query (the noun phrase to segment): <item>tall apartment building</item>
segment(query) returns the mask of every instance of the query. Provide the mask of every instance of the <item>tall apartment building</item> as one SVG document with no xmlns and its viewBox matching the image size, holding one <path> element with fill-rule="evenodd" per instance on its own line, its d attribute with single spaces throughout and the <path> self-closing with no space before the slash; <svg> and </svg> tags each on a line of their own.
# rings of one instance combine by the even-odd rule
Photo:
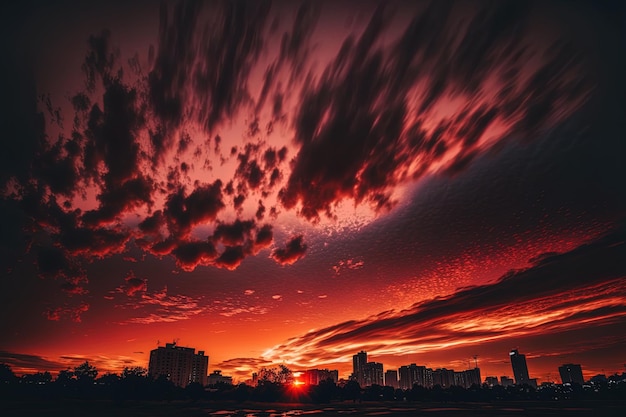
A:
<svg viewBox="0 0 626 417">
<path fill-rule="evenodd" d="M 469 388 L 473 385 L 481 385 L 481 380 L 480 369 L 476 367 L 476 368 L 466 370 L 457 372 L 454 372 L 454 384 L 465 388 Z M 497 380 L 496 383 L 497 386 Z"/>
<path fill-rule="evenodd" d="M 203 385 L 207 385 L 208 361 L 209 357 L 204 355 L 204 351 L 198 351 L 197 355 L 194 348 L 177 346 L 176 343 L 167 343 L 165 347 L 160 346 L 150 352 L 149 369 L 149 374 L 155 378 L 164 375 L 177 386 L 184 387 L 195 381 Z"/>
<path fill-rule="evenodd" d="M 378 385 L 383 386 L 384 384 L 383 377 L 384 379 L 383 368 L 383 364 L 375 362 L 368 362 L 365 367 L 364 378 L 364 386 Z"/>
<path fill-rule="evenodd" d="M 439 368 L 432 371 L 433 379 L 433 385 L 439 385 L 444 388 L 451 387 L 449 386 L 455 385 L 455 374 L 454 370 L 450 369 L 443 368 Z"/>
<path fill-rule="evenodd" d="M 303 382 L 308 385 L 319 385 L 323 381 L 332 380 L 332 382 L 337 383 L 338 381 L 338 370 L 318 369 L 312 369 L 304 371 L 302 378 Z"/>
<path fill-rule="evenodd" d="M 401 366 L 398 371 L 399 381 L 399 387 L 402 389 L 411 389 L 415 383 L 420 386 L 429 387 L 433 387 L 433 373 L 432 369 L 417 365 L 413 363 L 409 365 Z"/>
<path fill-rule="evenodd" d="M 353 356 L 353 369 L 352 378 L 358 382 L 360 386 L 365 386 L 365 372 L 367 361 L 367 353 L 364 351 L 362 351 Z"/>
<path fill-rule="evenodd" d="M 518 385 L 531 383 L 528 369 L 526 361 L 525 355 L 519 353 L 517 349 L 515 349 L 509 352 L 515 383 Z"/>
<path fill-rule="evenodd" d="M 385 386 L 389 386 L 395 388 L 399 388 L 398 374 L 397 370 L 387 370 L 384 375 L 385 382 Z"/>
</svg>

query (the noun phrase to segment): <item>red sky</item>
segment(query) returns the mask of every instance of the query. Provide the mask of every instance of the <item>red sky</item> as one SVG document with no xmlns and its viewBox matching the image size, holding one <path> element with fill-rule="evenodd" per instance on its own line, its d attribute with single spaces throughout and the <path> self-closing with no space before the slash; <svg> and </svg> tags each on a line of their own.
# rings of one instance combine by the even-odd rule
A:
<svg viewBox="0 0 626 417">
<path fill-rule="evenodd" d="M 147 365 L 149 350 L 172 340 L 208 352 L 210 371 L 218 369 L 242 381 L 260 367 L 283 362 L 295 370 L 330 367 L 349 377 L 352 355 L 363 349 L 388 370 L 411 363 L 462 370 L 476 354 L 483 375 L 512 375 L 507 352 L 514 347 L 527 355 L 531 377 L 558 381 L 557 368 L 564 363 L 580 363 L 586 376 L 623 371 L 626 315 L 624 244 L 623 134 L 618 7 L 609 3 L 511 2 L 487 3 L 341 2 L 211 2 L 206 4 L 134 2 L 130 5 L 70 2 L 4 6 L 2 32 L 3 131 L 0 177 L 0 213 L 2 217 L 0 359 L 18 372 L 65 369 L 88 359 L 103 372 Z"/>
</svg>

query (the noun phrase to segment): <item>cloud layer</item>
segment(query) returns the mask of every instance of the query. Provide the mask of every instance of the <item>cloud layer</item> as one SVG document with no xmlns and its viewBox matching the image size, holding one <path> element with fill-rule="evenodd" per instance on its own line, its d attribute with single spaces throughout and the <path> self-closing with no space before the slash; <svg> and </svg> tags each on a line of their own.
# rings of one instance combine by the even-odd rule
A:
<svg viewBox="0 0 626 417">
<path fill-rule="evenodd" d="M 554 336 L 567 331 L 576 331 L 582 334 L 590 328 L 624 324 L 626 320 L 626 266 L 622 260 L 626 254 L 626 234 L 621 231 L 563 254 L 549 254 L 536 260 L 533 266 L 523 270 L 512 271 L 493 284 L 464 288 L 452 295 L 418 303 L 406 310 L 385 312 L 360 320 L 346 321 L 293 338 L 265 353 L 263 358 L 269 361 L 285 361 L 304 368 L 319 366 L 324 363 L 347 362 L 356 351 L 363 349 L 373 355 L 403 356 L 408 352 L 416 354 L 439 352 L 461 346 L 469 347 L 520 338 L 543 337 L 546 346 Z"/>
</svg>

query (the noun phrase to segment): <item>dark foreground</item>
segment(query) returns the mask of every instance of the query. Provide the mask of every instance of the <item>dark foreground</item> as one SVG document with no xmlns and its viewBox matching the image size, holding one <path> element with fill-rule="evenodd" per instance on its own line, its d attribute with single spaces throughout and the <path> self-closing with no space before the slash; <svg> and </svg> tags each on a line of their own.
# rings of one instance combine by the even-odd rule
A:
<svg viewBox="0 0 626 417">
<path fill-rule="evenodd" d="M 397 403 L 371 402 L 365 403 L 339 402 L 322 405 L 277 403 L 273 404 L 263 403 L 195 402 L 129 402 L 122 404 L 117 404 L 107 401 L 64 400 L 54 401 L 3 401 L 0 414 L 5 417 L 55 416 L 72 417 L 100 416 L 113 417 L 172 417 L 176 416 L 189 417 L 260 417 L 303 416 L 387 416 L 391 417 L 420 416 L 445 417 L 452 416 L 507 416 L 515 417 L 540 416 L 626 416 L 626 398 L 624 401 L 530 402 L 482 403 Z"/>
</svg>

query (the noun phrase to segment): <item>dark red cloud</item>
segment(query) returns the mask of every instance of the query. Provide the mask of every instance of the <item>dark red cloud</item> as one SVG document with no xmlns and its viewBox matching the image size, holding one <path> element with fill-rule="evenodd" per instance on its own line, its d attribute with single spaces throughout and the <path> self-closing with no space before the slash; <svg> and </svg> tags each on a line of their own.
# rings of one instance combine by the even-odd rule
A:
<svg viewBox="0 0 626 417">
<path fill-rule="evenodd" d="M 254 220 L 242 221 L 238 219 L 231 224 L 223 223 L 218 224 L 214 232 L 212 237 L 214 241 L 223 243 L 223 244 L 228 246 L 239 245 L 250 239 L 251 233 L 255 226 Z"/>
<path fill-rule="evenodd" d="M 146 234 L 153 235 L 159 235 L 161 227 L 165 225 L 166 220 L 161 210 L 156 210 L 152 215 L 148 216 L 140 222 L 138 226 L 140 230 Z"/>
<path fill-rule="evenodd" d="M 304 238 L 303 235 L 299 235 L 292 238 L 286 243 L 286 247 L 284 248 L 275 249 L 271 254 L 271 257 L 278 263 L 282 265 L 290 265 L 294 263 L 300 259 L 304 256 L 307 249 L 307 245 L 303 243 Z"/>
<path fill-rule="evenodd" d="M 173 18 L 169 18 L 171 12 L 165 4 L 161 9 L 161 21 L 159 37 L 159 49 L 154 66 L 149 76 L 150 100 L 158 116 L 169 124 L 179 127 L 185 119 L 185 110 L 191 108 L 193 117 L 210 131 L 223 121 L 233 116 L 241 104 L 248 99 L 248 77 L 253 66 L 256 62 L 264 45 L 264 30 L 269 10 L 269 3 L 264 1 L 251 3 L 227 2 L 204 7 L 199 3 L 180 3 L 174 7 Z M 210 15 L 210 21 L 197 21 L 204 12 Z"/>
<path fill-rule="evenodd" d="M 64 248 L 70 253 L 74 255 L 87 255 L 97 257 L 105 257 L 109 255 L 121 253 L 125 250 L 127 242 L 130 240 L 130 233 L 122 228 L 108 228 L 102 227 L 94 228 L 76 227 L 61 231 L 55 236 Z"/>
<path fill-rule="evenodd" d="M 200 265 L 235 269 L 245 258 L 273 245 L 273 225 L 256 226 L 264 219 L 276 222 L 281 204 L 285 210 L 297 209 L 304 218 L 315 221 L 322 215 L 333 217 L 336 204 L 347 199 L 382 210 L 392 207 L 396 187 L 432 173 L 459 175 L 508 136 L 530 140 L 573 112 L 588 92 L 584 71 L 588 62 L 567 34 L 533 33 L 537 12 L 525 3 L 471 4 L 463 16 L 446 2 L 399 8 L 409 24 L 393 28 L 390 7 L 378 7 L 362 32 L 346 37 L 338 51 L 312 42 L 320 14 L 317 3 L 306 3 L 294 8 L 287 25 L 269 24 L 274 10 L 266 2 L 205 4 L 182 2 L 162 7 L 157 43 L 143 62 L 138 55 L 127 65 L 108 30 L 89 38 L 83 66 L 85 87 L 69 98 L 74 114 L 66 120 L 45 93 L 37 103 L 33 85 L 18 92 L 8 85 L 7 134 L 6 152 L 19 162 L 3 152 L 0 190 L 19 210 L 32 248 L 52 248 L 33 252 L 41 277 L 66 279 L 63 289 L 72 295 L 82 292 L 84 268 L 92 261 L 138 248 L 158 256 L 173 255 L 179 267 L 189 271 Z M 307 252 L 301 234 L 270 254 L 279 264 L 293 264 Z M 288 147 L 273 142 L 281 134 L 294 135 L 287 165 Z M 241 123 L 243 142 L 232 145 L 237 138 L 226 127 Z M 20 81 L 18 67 L 5 79 Z M 220 168 L 234 164 L 234 173 L 222 174 Z M 12 54 L 11 62 L 21 62 L 15 50 Z M 282 187 L 276 204 L 274 187 Z M 252 205 L 257 212 L 242 214 Z"/>
<path fill-rule="evenodd" d="M 467 23 L 459 25 L 459 16 L 447 3 L 433 2 L 425 10 L 418 12 L 399 37 L 389 46 L 381 46 L 381 37 L 389 23 L 387 10 L 380 6 L 359 38 L 347 37 L 337 55 L 318 79 L 309 79 L 305 85 L 295 117 L 295 141 L 302 146 L 294 161 L 287 185 L 281 190 L 280 197 L 285 208 L 299 207 L 301 216 L 314 221 L 323 213 L 332 217 L 334 203 L 346 199 L 370 203 L 377 209 L 388 209 L 392 204 L 391 195 L 396 184 L 423 176 L 439 163 L 450 173 L 461 172 L 487 145 L 480 145 L 479 140 L 491 127 L 508 126 L 498 139 L 515 133 L 526 137 L 551 126 L 560 118 L 574 111 L 585 97 L 585 84 L 580 61 L 561 40 L 546 38 L 540 43 L 529 34 L 529 8 L 523 3 L 499 3 L 493 7 L 480 7 L 466 15 Z M 465 104 L 448 117 L 430 115 L 430 111 L 446 101 L 462 100 Z M 543 56 L 537 70 L 526 64 L 530 56 L 540 54 L 545 42 L 554 43 Z"/>
<path fill-rule="evenodd" d="M 178 244 L 171 252 L 176 259 L 177 265 L 182 269 L 186 271 L 193 271 L 197 265 L 209 265 L 219 256 L 215 247 L 210 241 L 189 241 Z"/>
<path fill-rule="evenodd" d="M 273 235 L 272 226 L 267 224 L 260 228 L 257 232 L 255 242 L 255 246 L 258 248 L 263 248 L 267 247 L 272 243 L 273 239 Z"/>
<path fill-rule="evenodd" d="M 54 321 L 58 321 L 62 319 L 69 319 L 75 322 L 81 322 L 81 318 L 82 314 L 89 310 L 90 305 L 85 302 L 81 302 L 80 304 L 71 306 L 67 306 L 53 308 L 46 310 L 45 315 L 48 320 Z"/>
<path fill-rule="evenodd" d="M 215 220 L 218 212 L 224 208 L 222 189 L 222 183 L 219 179 L 211 184 L 207 184 L 198 186 L 186 197 L 184 188 L 180 188 L 175 192 L 169 195 L 163 212 L 170 232 L 173 236 L 187 236 L 191 230 L 191 227 L 201 222 L 205 222 Z"/>
<path fill-rule="evenodd" d="M 243 246 L 227 246 L 224 250 L 220 255 L 215 261 L 216 266 L 225 268 L 231 270 L 236 269 L 241 263 L 246 256 L 246 253 Z"/>
<path fill-rule="evenodd" d="M 135 294 L 139 294 L 147 292 L 147 280 L 143 279 L 137 278 L 133 271 L 130 271 L 125 278 L 126 283 L 121 289 L 124 293 L 130 297 L 134 296 Z"/>
<path fill-rule="evenodd" d="M 113 221 L 117 216 L 126 211 L 134 209 L 144 205 L 151 207 L 152 203 L 152 195 L 153 185 L 151 180 L 141 175 L 124 182 L 118 186 L 106 188 L 98 197 L 101 206 L 97 209 L 85 212 L 82 219 L 87 224 L 96 225 Z"/>
</svg>

